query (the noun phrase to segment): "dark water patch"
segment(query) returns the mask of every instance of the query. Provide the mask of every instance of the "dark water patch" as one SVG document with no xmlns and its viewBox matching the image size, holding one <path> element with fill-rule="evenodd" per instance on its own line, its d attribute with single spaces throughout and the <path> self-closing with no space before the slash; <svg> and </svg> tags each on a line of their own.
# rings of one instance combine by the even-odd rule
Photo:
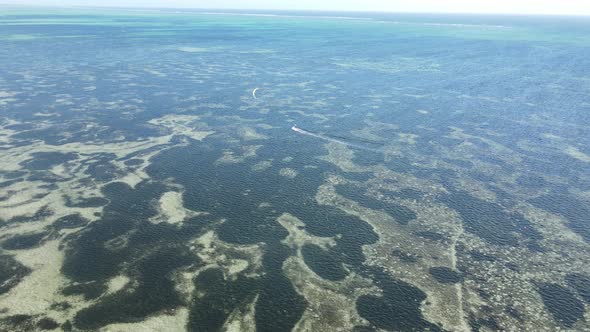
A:
<svg viewBox="0 0 590 332">
<path fill-rule="evenodd" d="M 351 184 L 340 184 L 335 186 L 336 192 L 340 195 L 348 199 L 350 199 L 370 209 L 384 211 L 395 219 L 399 224 L 406 225 L 411 221 L 416 219 L 417 216 L 415 212 L 408 208 L 394 203 L 382 201 L 371 197 L 364 194 L 364 189 Z"/>
<path fill-rule="evenodd" d="M 86 300 L 90 300 L 95 299 L 101 296 L 107 289 L 106 285 L 104 283 L 96 282 L 90 282 L 88 283 L 76 284 L 64 287 L 61 291 L 63 295 L 67 296 L 78 295 L 83 295 Z"/>
<path fill-rule="evenodd" d="M 72 307 L 69 303 L 65 301 L 60 301 L 62 302 L 56 302 L 51 304 L 50 307 L 51 310 L 61 311 L 65 311 L 71 308 Z"/>
<path fill-rule="evenodd" d="M 255 318 L 258 331 L 290 331 L 301 317 L 305 309 L 306 303 L 305 299 L 295 291 L 291 282 L 282 272 L 282 266 L 285 259 L 291 254 L 290 250 L 279 244 L 273 244 L 268 247 L 263 259 L 263 263 L 266 273 L 261 281 L 260 294 L 255 309 Z"/>
<path fill-rule="evenodd" d="M 68 332 L 73 331 L 73 324 L 68 320 L 62 324 L 62 329 L 64 332 Z"/>
<path fill-rule="evenodd" d="M 306 223 L 306 231 L 313 235 L 323 237 L 333 237 L 339 235 L 336 239 L 336 246 L 331 248 L 331 252 L 338 255 L 342 263 L 350 265 L 355 265 L 359 266 L 365 261 L 365 257 L 362 251 L 362 246 L 366 244 L 371 244 L 376 242 L 378 238 L 371 225 L 361 220 L 355 216 L 349 215 L 342 211 L 333 207 L 327 206 L 320 207 L 307 204 L 302 204 L 300 208 L 292 213 Z"/>
<path fill-rule="evenodd" d="M 3 322 L 15 325 L 19 325 L 27 322 L 32 320 L 34 316 L 23 314 L 16 314 L 18 315 L 13 315 L 3 318 L 2 319 Z"/>
<path fill-rule="evenodd" d="M 48 195 L 50 194 L 48 193 L 39 193 L 32 196 L 33 199 L 41 199 L 47 196 Z"/>
<path fill-rule="evenodd" d="M 420 191 L 408 188 L 397 191 L 385 190 L 380 190 L 383 194 L 388 196 L 401 198 L 403 199 L 407 199 L 420 200 L 424 197 L 424 193 Z"/>
<path fill-rule="evenodd" d="M 520 267 L 516 264 L 508 262 L 504 264 L 506 265 L 505 266 L 509 269 L 513 271 L 518 272 L 520 271 Z"/>
<path fill-rule="evenodd" d="M 408 284 L 400 280 L 393 279 L 386 273 L 380 269 L 376 268 L 370 268 L 368 272 L 372 277 L 376 286 L 382 289 L 383 293 L 381 297 L 369 295 L 364 295 L 359 297 L 356 303 L 356 307 L 360 316 L 366 319 L 373 325 L 378 328 L 389 330 L 402 331 L 441 331 L 441 328 L 425 320 L 422 316 L 420 308 L 421 302 L 426 299 L 426 294 L 419 289 Z"/>
<path fill-rule="evenodd" d="M 439 144 L 443 146 L 450 147 L 455 147 L 465 142 L 464 140 L 455 138 L 447 137 L 442 137 L 443 131 L 441 130 L 437 130 L 432 134 L 436 135 L 422 135 L 424 136 L 423 140 L 429 138 L 428 136 L 431 136 L 430 139 L 435 141 Z M 447 159 L 444 161 L 455 164 L 458 166 L 462 167 L 465 165 L 464 161 L 457 159 Z"/>
<path fill-rule="evenodd" d="M 35 331 L 35 320 L 33 316 L 29 315 L 21 314 L 16 314 L 18 315 L 13 315 L 5 317 L 0 319 L 0 327 L 4 331 Z"/>
<path fill-rule="evenodd" d="M 384 154 L 379 152 L 369 151 L 355 151 L 354 156 L 352 159 L 353 163 L 362 166 L 373 166 L 385 163 L 384 162 Z"/>
<path fill-rule="evenodd" d="M 47 206 L 43 206 L 45 207 L 42 207 L 38 210 L 31 216 L 16 216 L 10 219 L 5 223 L 7 224 L 16 223 L 31 222 L 40 221 L 40 220 L 50 216 L 53 215 L 53 211 Z"/>
<path fill-rule="evenodd" d="M 318 275 L 323 278 L 328 280 L 337 281 L 344 279 L 348 274 L 344 268 L 337 254 L 329 250 L 327 251 L 316 245 L 311 244 L 307 244 L 302 247 L 302 252 L 303 258 L 307 266 Z"/>
<path fill-rule="evenodd" d="M 342 174 L 344 178 L 345 178 L 352 181 L 361 182 L 365 182 L 372 178 L 374 173 L 370 172 L 343 172 Z"/>
<path fill-rule="evenodd" d="M 590 191 L 590 179 L 578 177 L 579 176 L 574 176 L 576 177 L 572 177 L 573 184 L 572 185 L 576 188 L 582 191 Z"/>
<path fill-rule="evenodd" d="M 77 228 L 82 227 L 88 224 L 89 220 L 81 216 L 80 214 L 76 213 L 77 214 L 72 214 L 64 216 L 59 218 L 53 222 L 52 227 L 57 230 Z"/>
<path fill-rule="evenodd" d="M 393 249 L 391 253 L 393 256 L 398 258 L 402 261 L 408 263 L 417 263 L 420 257 L 416 255 L 409 253 L 403 251 L 399 249 Z"/>
<path fill-rule="evenodd" d="M 172 247 L 159 250 L 140 260 L 134 268 L 134 279 L 137 285 L 131 292 L 120 292 L 106 296 L 97 303 L 78 312 L 75 317 L 74 325 L 82 329 L 95 329 L 105 325 L 117 322 L 132 322 L 162 310 L 175 308 L 183 303 L 174 287 L 174 283 L 170 279 L 170 273 L 178 268 L 192 264 L 198 263 L 198 258 L 189 254 L 179 247 Z"/>
<path fill-rule="evenodd" d="M 516 179 L 516 183 L 521 186 L 529 188 L 538 189 L 547 186 L 547 184 L 546 180 L 542 177 L 537 175 L 531 174 L 525 174 L 520 176 Z"/>
<path fill-rule="evenodd" d="M 30 175 L 25 179 L 28 181 L 37 181 L 51 183 L 57 183 L 65 181 L 67 181 L 68 180 L 64 178 L 53 173 L 49 171 L 32 171 Z"/>
<path fill-rule="evenodd" d="M 433 180 L 440 183 L 448 188 L 452 188 L 452 180 L 458 178 L 457 172 L 453 170 L 449 169 L 435 168 L 423 168 L 415 167 L 411 172 L 411 174 L 419 178 L 424 179 Z"/>
<path fill-rule="evenodd" d="M 493 244 L 515 246 L 519 245 L 519 239 L 516 234 L 520 234 L 524 239 L 525 244 L 540 241 L 543 237 L 538 231 L 534 229 L 533 225 L 521 215 L 505 211 L 500 205 L 482 200 L 463 192 L 452 191 L 451 193 L 440 198 L 442 202 L 459 213 L 463 221 L 464 226 L 467 231 Z"/>
<path fill-rule="evenodd" d="M 576 290 L 580 297 L 585 301 L 590 304 L 590 277 L 579 273 L 573 273 L 566 275 L 565 280 L 569 286 Z"/>
<path fill-rule="evenodd" d="M 0 174 L 3 175 L 4 178 L 9 179 L 16 179 L 24 176 L 28 174 L 28 172 L 24 171 L 7 171 L 1 172 L 0 170 Z"/>
<path fill-rule="evenodd" d="M 113 248 L 107 245 L 118 239 L 122 240 L 129 237 L 128 233 L 139 225 L 146 226 L 139 229 L 139 233 L 144 229 L 150 230 L 149 218 L 156 215 L 157 211 L 152 202 L 157 200 L 166 190 L 165 186 L 154 183 L 139 183 L 134 190 L 124 183 L 116 182 L 103 187 L 103 193 L 111 202 L 105 207 L 103 217 L 89 225 L 84 231 L 76 235 L 68 241 L 64 263 L 62 267 L 62 272 L 71 279 L 78 282 L 84 282 L 108 279 L 118 274 L 120 264 L 126 261 L 132 253 L 127 246 Z M 152 241 L 157 242 L 160 237 L 154 236 Z M 149 249 L 153 249 L 153 242 Z"/>
<path fill-rule="evenodd" d="M 141 159 L 129 159 L 124 162 L 124 164 L 127 166 L 137 166 L 142 165 L 144 161 Z"/>
<path fill-rule="evenodd" d="M 530 151 L 526 149 L 520 149 L 516 148 L 523 158 L 523 161 L 526 166 L 527 170 L 546 176 L 560 176 L 568 179 L 571 186 L 577 186 L 576 182 L 571 180 L 578 178 L 579 174 L 583 174 L 588 172 L 588 164 L 583 161 L 576 159 L 569 155 L 558 151 L 554 149 L 535 149 L 535 151 Z M 581 136 L 585 137 L 589 135 L 578 133 L 574 134 L 572 133 L 569 138 L 580 142 Z M 575 117 L 579 117 L 583 112 L 577 112 Z M 588 145 L 587 142 L 584 146 Z"/>
<path fill-rule="evenodd" d="M 336 245 L 332 250 L 339 252 L 342 262 L 349 265 L 360 266 L 365 260 L 365 256 L 362 250 L 363 245 L 374 243 L 378 240 L 378 235 L 373 232 L 372 228 L 365 223 L 362 224 L 369 226 L 368 227 L 360 228 L 358 233 L 356 234 L 352 231 L 348 231 L 341 237 L 336 240 Z"/>
<path fill-rule="evenodd" d="M 478 171 L 471 171 L 467 173 L 469 174 L 468 175 L 475 180 L 485 183 L 491 183 L 495 181 L 495 179 L 493 175 L 488 174 Z"/>
<path fill-rule="evenodd" d="M 543 248 L 539 242 L 533 241 L 535 242 L 530 242 L 526 243 L 526 247 L 532 252 L 541 253 L 543 253 L 547 251 L 545 248 Z"/>
<path fill-rule="evenodd" d="M 28 221 L 38 221 L 44 218 L 52 216 L 54 214 L 52 210 L 47 206 L 45 206 L 36 211 L 35 213 L 32 217 L 28 218 Z"/>
<path fill-rule="evenodd" d="M 13 287 L 17 285 L 23 278 L 31 273 L 31 269 L 23 265 L 17 261 L 10 255 L 0 255 L 0 294 L 3 294 L 7 292 Z"/>
<path fill-rule="evenodd" d="M 299 193 L 309 185 L 309 181 L 322 178 L 308 174 L 318 171 L 307 169 L 302 172 L 302 180 L 295 185 L 289 184 L 274 172 L 266 172 L 264 177 L 250 176 L 252 164 L 219 165 L 214 162 L 220 157 L 220 150 L 209 150 L 195 143 L 185 148 L 169 150 L 157 156 L 147 170 L 153 176 L 164 179 L 172 176 L 185 185 L 185 206 L 190 209 L 208 211 L 212 218 L 223 218 L 227 220 L 217 228 L 220 239 L 232 243 L 249 243 L 266 242 L 266 248 L 263 263 L 265 273 L 260 282 L 255 318 L 258 330 L 265 331 L 290 330 L 302 315 L 306 302 L 294 289 L 290 281 L 282 272 L 282 263 L 291 254 L 291 250 L 279 243 L 288 233 L 276 220 L 282 211 L 294 211 L 293 207 L 304 206 L 303 201 L 315 206 L 315 200 Z M 259 204 L 266 201 L 271 203 L 280 213 L 265 209 L 258 209 Z M 258 152 L 262 159 L 269 152 L 263 147 Z M 276 156 L 277 151 L 271 151 L 277 160 L 290 155 Z M 192 172 L 182 172 L 184 163 Z M 196 162 L 201 166 L 195 168 L 188 166 Z M 312 186 L 314 191 L 320 184 Z M 309 217 L 305 216 L 304 221 Z"/>
<path fill-rule="evenodd" d="M 60 326 L 57 322 L 50 318 L 45 317 L 38 320 L 37 325 L 37 327 L 41 330 L 52 330 L 56 329 Z"/>
<path fill-rule="evenodd" d="M 431 267 L 429 270 L 430 275 L 436 280 L 441 283 L 448 284 L 452 284 L 461 282 L 463 280 L 463 276 L 458 272 L 447 267 Z"/>
<path fill-rule="evenodd" d="M 258 329 L 267 331 L 290 330 L 300 318 L 305 306 L 305 301 L 295 290 L 282 271 L 283 261 L 294 253 L 279 242 L 289 233 L 275 220 L 284 212 L 289 212 L 303 221 L 307 232 L 317 236 L 333 236 L 341 234 L 332 253 L 345 263 L 365 261 L 361 245 L 378 239 L 370 225 L 335 208 L 318 205 L 313 196 L 300 193 L 315 193 L 324 180 L 322 173 L 331 170 L 330 165 L 317 169 L 305 168 L 300 173 L 301 180 L 294 185 L 277 175 L 278 169 L 271 168 L 263 177 L 251 172 L 252 164 L 246 163 L 230 165 L 221 165 L 214 163 L 220 156 L 219 150 L 211 150 L 197 144 L 180 149 L 171 149 L 155 157 L 148 169 L 149 173 L 158 178 L 173 177 L 185 185 L 185 207 L 195 210 L 205 210 L 211 213 L 211 218 L 222 218 L 227 220 L 218 227 L 218 235 L 223 240 L 232 243 L 267 243 L 263 263 L 265 273 L 260 282 L 260 293 L 256 306 L 256 320 Z M 282 149 L 275 149 L 271 146 L 264 146 L 257 152 L 260 158 L 281 160 L 291 155 Z M 307 152 L 306 158 L 297 162 L 306 164 L 314 158 L 309 158 L 310 146 L 301 147 Z M 270 202 L 274 209 L 258 209 L 260 202 Z M 185 166 L 193 170 L 189 172 L 181 171 Z M 318 149 L 317 155 L 325 153 L 322 149 Z M 189 167 L 196 163 L 200 164 L 198 168 Z"/>
<path fill-rule="evenodd" d="M 2 248 L 8 250 L 17 250 L 28 249 L 36 247 L 40 245 L 42 241 L 48 234 L 47 232 L 40 232 L 38 233 L 28 234 L 24 235 L 20 235 L 14 236 L 2 242 Z"/>
<path fill-rule="evenodd" d="M 71 279 L 80 282 L 85 282 L 99 280 L 105 280 L 116 275 L 120 269 L 120 265 L 125 261 L 129 254 L 127 248 L 121 248 L 118 250 L 107 250 L 107 243 L 108 241 L 122 235 L 133 227 L 133 223 L 109 219 L 109 223 L 99 221 L 92 223 L 90 227 L 79 235 L 71 239 L 65 250 L 65 260 L 62 268 L 62 272 Z"/>
<path fill-rule="evenodd" d="M 129 236 L 129 241 L 128 245 L 131 247 L 149 248 L 157 245 L 167 246 L 172 243 L 181 243 L 183 242 L 199 236 L 202 232 L 205 225 L 212 221 L 203 217 L 195 217 L 190 219 L 180 227 L 166 223 L 152 224 L 147 223 L 138 225 L 135 232 Z"/>
<path fill-rule="evenodd" d="M 303 205 L 300 209 L 293 214 L 306 223 L 306 231 L 316 236 L 325 237 L 333 237 L 337 235 L 336 244 L 331 250 L 334 254 L 338 253 L 339 259 L 344 264 L 360 266 L 365 261 L 365 257 L 362 251 L 362 246 L 368 244 L 374 243 L 378 240 L 378 236 L 370 225 L 357 217 L 349 215 L 338 209 L 327 206 L 320 208 L 317 207 L 309 208 L 309 205 Z"/>
<path fill-rule="evenodd" d="M 492 150 L 490 144 L 486 142 L 480 138 L 476 137 L 472 137 L 474 138 L 469 138 L 465 140 L 467 142 L 479 148 L 484 151 L 490 151 Z M 501 162 L 501 161 L 492 157 L 485 156 L 483 160 L 487 159 L 491 160 L 488 162 L 493 163 L 495 162 L 497 164 Z M 476 136 L 476 133 L 472 133 L 475 134 Z"/>
<path fill-rule="evenodd" d="M 496 199 L 498 203 L 507 209 L 511 209 L 512 208 L 517 204 L 519 200 L 513 195 L 509 193 L 490 183 L 486 185 L 486 188 L 493 192 L 496 196 Z"/>
<path fill-rule="evenodd" d="M 14 180 L 9 180 L 1 182 L 0 183 L 0 188 L 5 188 L 12 185 L 20 182 L 24 180 L 21 179 L 12 179 Z"/>
<path fill-rule="evenodd" d="M 523 322 L 523 316 L 518 309 L 512 306 L 510 306 L 506 308 L 506 313 L 520 322 Z"/>
<path fill-rule="evenodd" d="M 492 295 L 489 291 L 482 288 L 476 288 L 476 293 L 483 299 L 487 301 L 491 300 Z M 477 280 L 480 281 L 486 281 L 484 280 Z"/>
<path fill-rule="evenodd" d="M 14 124 L 6 126 L 3 128 L 21 132 L 19 131 L 24 131 L 34 129 L 35 127 L 33 124 L 29 123 L 22 123 L 20 124 Z"/>
<path fill-rule="evenodd" d="M 434 241 L 442 241 L 447 239 L 447 237 L 439 233 L 438 233 L 431 231 L 419 231 L 421 232 L 417 232 L 414 234 L 420 237 Z"/>
<path fill-rule="evenodd" d="M 369 224 L 334 207 L 318 205 L 313 195 L 304 193 L 314 193 L 325 180 L 325 173 L 337 170 L 330 164 L 317 164 L 315 168 L 303 168 L 296 183 L 286 180 L 278 175 L 280 165 L 273 165 L 263 176 L 250 170 L 256 161 L 233 164 L 216 164 L 224 145 L 215 150 L 197 142 L 187 146 L 165 151 L 153 158 L 147 172 L 154 178 L 163 180 L 172 177 L 185 185 L 184 203 L 187 208 L 198 211 L 209 211 L 211 220 L 222 219 L 226 220 L 216 228 L 220 239 L 227 242 L 242 244 L 265 243 L 265 253 L 263 259 L 264 273 L 259 282 L 255 318 L 258 329 L 264 331 L 275 331 L 290 330 L 300 318 L 306 305 L 304 298 L 295 291 L 291 282 L 284 274 L 282 268 L 284 260 L 295 253 L 279 242 L 289 234 L 276 220 L 283 213 L 287 212 L 299 218 L 305 225 L 305 231 L 315 236 L 328 237 L 339 236 L 329 254 L 344 265 L 361 266 L 365 259 L 362 250 L 363 244 L 374 243 L 378 238 Z M 326 153 L 319 145 L 301 144 L 304 140 L 297 139 L 288 142 L 295 150 L 300 143 L 302 154 L 294 154 L 281 146 L 265 145 L 257 151 L 259 158 L 279 160 L 295 156 L 294 163 L 305 164 L 318 160 L 312 157 Z M 273 209 L 258 209 L 261 202 L 269 202 Z"/>
<path fill-rule="evenodd" d="M 288 232 L 275 221 L 279 214 L 271 211 L 258 209 L 258 205 L 274 196 L 285 194 L 276 188 L 286 181 L 277 175 L 270 175 L 268 171 L 265 177 L 247 176 L 252 165 L 216 165 L 215 161 L 220 157 L 220 151 L 183 151 L 183 156 L 175 155 L 181 151 L 176 149 L 167 151 L 159 156 L 158 162 L 154 162 L 148 167 L 148 171 L 157 178 L 174 177 L 187 186 L 184 198 L 186 207 L 196 211 L 209 211 L 213 218 L 217 217 L 227 219 L 218 229 L 219 236 L 222 240 L 232 243 L 249 244 L 266 241 L 286 236 Z M 192 170 L 190 164 L 198 162 L 200 166 L 189 173 L 183 171 L 178 165 L 183 165 Z M 198 161 L 191 161 L 190 157 L 195 158 L 194 153 L 199 153 Z M 169 160 L 166 152 L 174 154 Z M 284 187 L 290 186 L 285 183 Z"/>
<path fill-rule="evenodd" d="M 582 302 L 574 296 L 574 294 L 568 289 L 556 284 L 546 283 L 539 283 L 537 286 L 537 290 L 541 296 L 546 309 L 553 315 L 554 319 L 565 327 L 570 328 L 579 320 L 583 319 L 584 315 L 584 306 Z"/>
<path fill-rule="evenodd" d="M 399 158 L 393 158 L 390 160 L 386 162 L 386 166 L 393 171 L 401 173 L 411 173 L 413 174 L 417 169 L 412 163 L 409 159 L 405 158 L 397 157 Z"/>
<path fill-rule="evenodd" d="M 94 179 L 98 181 L 105 182 L 111 181 L 121 174 L 117 167 L 110 162 L 110 160 L 115 158 L 104 158 L 104 157 L 99 160 L 89 164 L 85 173 L 89 175 Z"/>
<path fill-rule="evenodd" d="M 28 140 L 43 139 L 47 145 L 59 145 L 71 143 L 100 142 L 113 142 L 113 132 L 119 132 L 130 141 L 142 138 L 158 136 L 159 132 L 154 126 L 146 126 L 137 115 L 135 119 L 127 119 L 120 117 L 113 117 L 110 112 L 98 111 L 91 109 L 85 109 L 85 115 L 92 115 L 93 121 L 99 124 L 96 128 L 86 128 L 86 121 L 66 121 L 62 123 L 54 123 L 50 126 L 44 128 L 18 132 L 11 137 L 23 140 Z M 108 88 L 114 89 L 121 88 L 111 83 L 111 87 L 100 87 L 104 94 Z M 77 117 L 77 115 L 72 113 L 68 114 L 68 110 L 62 110 L 63 115 L 70 117 Z M 111 130 L 100 130 L 104 127 L 108 127 Z M 44 104 L 47 101 L 37 101 Z M 70 135 L 63 135 L 67 133 Z"/>
<path fill-rule="evenodd" d="M 465 169 L 469 169 L 473 168 L 474 164 L 472 162 L 464 160 L 458 159 L 453 159 L 443 158 L 442 160 L 449 163 L 454 165 Z"/>
<path fill-rule="evenodd" d="M 515 170 L 514 166 L 513 166 L 507 162 L 501 159 L 492 157 L 490 154 L 480 154 L 476 157 L 480 160 L 484 162 L 499 166 L 504 170 L 508 172 L 514 172 Z"/>
<path fill-rule="evenodd" d="M 539 208 L 544 209 L 552 213 L 557 214 L 566 218 L 568 222 L 567 225 L 571 230 L 580 235 L 588 242 L 590 242 L 590 203 L 578 199 L 569 194 L 559 194 L 555 193 L 551 194 L 545 195 L 529 200 L 530 203 Z"/>
<path fill-rule="evenodd" d="M 194 280 L 195 286 L 199 293 L 205 293 L 201 296 L 195 297 L 191 305 L 188 326 L 188 331 L 219 331 L 229 316 L 235 308 L 243 308 L 250 304 L 254 299 L 259 288 L 260 280 L 246 277 L 241 275 L 235 280 L 227 279 L 220 269 L 213 268 L 201 272 Z"/>
<path fill-rule="evenodd" d="M 32 154 L 33 159 L 28 160 L 20 163 L 20 165 L 27 169 L 32 170 L 48 170 L 55 166 L 77 159 L 77 153 L 43 152 L 38 152 Z"/>
<path fill-rule="evenodd" d="M 101 197 L 93 197 L 83 198 L 75 202 L 72 201 L 70 197 L 64 196 L 65 200 L 65 205 L 68 207 L 89 208 L 100 207 L 107 205 L 109 202 L 109 200 L 105 198 Z"/>
<path fill-rule="evenodd" d="M 474 314 L 470 314 L 469 320 L 468 321 L 471 328 L 473 332 L 486 331 L 490 330 L 495 331 L 500 331 L 501 329 L 497 321 L 494 317 L 477 317 L 476 318 Z"/>
<path fill-rule="evenodd" d="M 252 244 L 265 241 L 276 236 L 283 238 L 289 234 L 281 225 L 276 222 L 277 214 L 270 214 L 263 210 L 252 210 L 248 213 L 240 213 L 244 204 L 236 201 L 235 212 L 227 214 L 228 218 L 218 229 L 219 238 L 224 241 L 232 243 L 245 244 Z"/>
<path fill-rule="evenodd" d="M 53 183 L 48 183 L 50 184 L 43 184 L 39 186 L 39 188 L 49 190 L 55 190 L 59 189 L 59 186 L 57 184 Z"/>
</svg>

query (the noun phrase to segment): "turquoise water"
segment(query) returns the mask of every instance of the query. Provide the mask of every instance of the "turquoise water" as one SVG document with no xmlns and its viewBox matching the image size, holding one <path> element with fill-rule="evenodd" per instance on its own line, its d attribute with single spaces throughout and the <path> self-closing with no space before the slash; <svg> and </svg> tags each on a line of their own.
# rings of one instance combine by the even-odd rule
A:
<svg viewBox="0 0 590 332">
<path fill-rule="evenodd" d="M 590 329 L 586 319 L 590 285 L 590 128 L 590 24 L 586 18 L 552 17 L 285 12 L 220 12 L 157 10 L 58 9 L 0 8 L 0 327 L 12 331 L 51 329 L 73 330 L 306 331 L 453 331 Z"/>
</svg>

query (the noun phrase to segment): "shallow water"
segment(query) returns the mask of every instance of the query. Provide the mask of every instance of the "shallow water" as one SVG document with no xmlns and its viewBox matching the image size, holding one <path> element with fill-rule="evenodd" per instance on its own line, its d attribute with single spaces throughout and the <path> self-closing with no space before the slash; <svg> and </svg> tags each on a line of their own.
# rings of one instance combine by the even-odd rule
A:
<svg viewBox="0 0 590 332">
<path fill-rule="evenodd" d="M 0 302 L 0 328 L 14 332 L 46 329 L 122 331 L 291 331 L 372 331 L 587 330 L 590 269 L 590 57 L 590 24 L 580 18 L 349 13 L 251 12 L 60 10 L 0 7 Z"/>
</svg>

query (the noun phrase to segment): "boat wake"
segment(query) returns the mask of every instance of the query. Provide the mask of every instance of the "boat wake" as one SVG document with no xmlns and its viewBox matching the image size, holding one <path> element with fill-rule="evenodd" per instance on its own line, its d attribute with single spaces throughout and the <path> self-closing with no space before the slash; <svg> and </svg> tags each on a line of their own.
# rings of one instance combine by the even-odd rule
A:
<svg viewBox="0 0 590 332">
<path fill-rule="evenodd" d="M 290 128 L 297 133 L 309 136 L 326 141 L 336 143 L 363 150 L 375 152 L 382 152 L 381 149 L 374 148 L 341 139 L 336 138 L 321 134 L 312 132 L 299 128 L 295 125 Z M 376 142 L 372 144 L 377 144 Z"/>
</svg>

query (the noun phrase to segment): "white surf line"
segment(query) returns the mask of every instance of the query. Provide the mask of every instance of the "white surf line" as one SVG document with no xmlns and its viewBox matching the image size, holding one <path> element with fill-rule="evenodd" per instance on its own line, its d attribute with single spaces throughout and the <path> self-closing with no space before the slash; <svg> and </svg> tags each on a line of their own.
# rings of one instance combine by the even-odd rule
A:
<svg viewBox="0 0 590 332">
<path fill-rule="evenodd" d="M 256 93 L 259 89 L 260 91 L 260 88 L 256 88 L 252 91 L 252 95 L 254 99 L 257 99 Z"/>
<path fill-rule="evenodd" d="M 303 129 L 299 128 L 295 125 L 291 127 L 291 130 L 301 134 L 317 138 L 319 139 L 344 145 L 357 148 L 363 150 L 377 152 L 383 152 L 378 149 L 375 149 L 353 143 L 348 142 L 333 138 L 307 131 Z"/>
</svg>

